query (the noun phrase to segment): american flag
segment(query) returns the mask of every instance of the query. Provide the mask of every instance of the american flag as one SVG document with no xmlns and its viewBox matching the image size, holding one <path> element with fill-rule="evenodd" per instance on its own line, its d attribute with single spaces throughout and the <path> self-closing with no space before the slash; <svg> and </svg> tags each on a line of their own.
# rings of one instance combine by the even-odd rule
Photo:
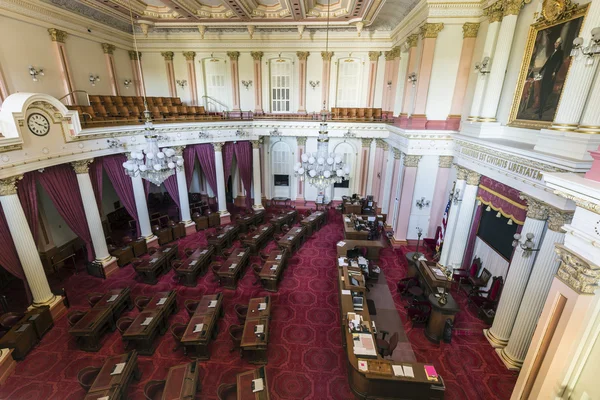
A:
<svg viewBox="0 0 600 400">
<path fill-rule="evenodd" d="M 451 203 L 451 199 L 449 199 L 443 215 L 441 229 L 439 232 L 436 242 L 436 252 L 439 253 L 441 249 L 444 240 L 444 236 L 448 220 L 449 208 L 450 210 Z"/>
</svg>

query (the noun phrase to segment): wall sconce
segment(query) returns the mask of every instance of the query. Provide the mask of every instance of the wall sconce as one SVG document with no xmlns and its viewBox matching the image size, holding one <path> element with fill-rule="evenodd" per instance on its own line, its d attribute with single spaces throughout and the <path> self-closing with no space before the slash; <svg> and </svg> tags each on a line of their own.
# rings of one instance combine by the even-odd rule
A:
<svg viewBox="0 0 600 400">
<path fill-rule="evenodd" d="M 591 36 L 590 43 L 586 46 L 584 46 L 584 40 L 581 36 L 573 40 L 573 47 L 569 56 L 578 58 L 582 56 L 582 55 L 587 57 L 586 61 L 586 65 L 594 65 L 594 57 L 600 55 L 600 27 L 596 27 L 591 30 Z"/>
<path fill-rule="evenodd" d="M 177 85 L 182 89 L 187 85 L 187 80 L 176 80 Z"/>
<path fill-rule="evenodd" d="M 423 209 L 425 207 L 429 207 L 430 205 L 430 201 L 425 199 L 423 196 L 422 198 L 416 201 L 416 205 L 419 209 Z"/>
<path fill-rule="evenodd" d="M 244 131 L 245 130 L 238 129 L 235 134 L 239 137 L 243 137 L 248 136 L 248 132 Z"/>
<path fill-rule="evenodd" d="M 29 69 L 29 73 L 32 78 L 33 81 L 36 82 L 38 81 L 38 76 L 44 76 L 44 70 L 41 68 L 37 69 L 31 65 L 27 68 Z"/>
<path fill-rule="evenodd" d="M 279 131 L 277 127 L 274 130 L 269 132 L 271 137 L 272 136 L 278 137 L 282 136 L 282 132 Z"/>
<path fill-rule="evenodd" d="M 456 205 L 457 203 L 462 201 L 462 199 L 460 197 L 460 189 L 454 189 L 454 190 L 450 192 L 450 200 Z"/>
<path fill-rule="evenodd" d="M 348 131 L 343 134 L 344 137 L 349 138 L 355 138 L 356 136 L 355 132 L 354 134 L 349 128 Z"/>
<path fill-rule="evenodd" d="M 248 81 L 243 80 L 241 81 L 242 85 L 247 89 L 245 90 L 249 90 L 249 87 L 252 86 L 252 80 Z"/>
<path fill-rule="evenodd" d="M 409 74 L 408 78 L 408 82 L 410 82 L 414 88 L 416 86 L 417 78 L 417 74 L 414 72 L 413 72 Z"/>
<path fill-rule="evenodd" d="M 523 251 L 523 257 L 527 258 L 534 252 L 541 250 L 539 249 L 534 249 L 535 245 L 533 241 L 534 237 L 534 233 L 528 233 L 525 235 L 526 239 L 524 242 L 521 242 L 522 234 L 516 233 L 513 237 L 514 239 L 511 245 L 516 248 L 518 245 Z"/>
<path fill-rule="evenodd" d="M 387 88 L 390 89 L 392 88 L 392 81 L 390 80 L 391 81 L 387 81 Z"/>
<path fill-rule="evenodd" d="M 475 71 L 483 76 L 490 73 L 489 62 L 490 64 L 490 57 L 487 56 L 483 58 L 481 62 L 476 62 L 475 67 Z"/>
<path fill-rule="evenodd" d="M 311 89 L 315 90 L 317 86 L 318 88 L 320 85 L 320 81 L 309 81 L 309 85 L 313 88 Z"/>
<path fill-rule="evenodd" d="M 132 84 L 132 80 L 130 79 L 125 79 L 123 83 L 124 83 L 125 88 L 128 89 L 131 84 Z"/>
<path fill-rule="evenodd" d="M 99 82 L 100 80 L 99 76 L 97 75 L 95 76 L 92 74 L 89 75 L 89 80 L 92 86 L 95 86 L 96 82 Z"/>
</svg>

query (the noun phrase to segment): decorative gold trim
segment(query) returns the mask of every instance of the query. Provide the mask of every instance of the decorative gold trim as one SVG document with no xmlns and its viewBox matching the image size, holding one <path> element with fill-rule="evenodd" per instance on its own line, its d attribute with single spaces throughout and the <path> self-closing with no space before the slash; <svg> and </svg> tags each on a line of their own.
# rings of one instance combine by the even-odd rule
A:
<svg viewBox="0 0 600 400">
<path fill-rule="evenodd" d="M 381 51 L 371 51 L 368 53 L 370 61 L 378 61 L 381 55 Z"/>
<path fill-rule="evenodd" d="M 367 148 L 371 146 L 371 142 L 374 140 L 370 138 L 362 138 L 361 140 L 363 149 L 364 148 Z"/>
<path fill-rule="evenodd" d="M 251 141 L 252 145 L 252 148 L 255 149 L 260 149 L 260 144 L 261 144 L 260 140 L 253 140 Z"/>
<path fill-rule="evenodd" d="M 438 35 L 444 27 L 444 23 L 425 23 L 419 28 L 421 37 L 424 39 L 429 38 L 437 38 Z"/>
<path fill-rule="evenodd" d="M 310 56 L 310 52 L 306 52 L 298 51 L 296 54 L 299 60 L 303 61 L 304 60 L 308 60 L 306 59 Z"/>
<path fill-rule="evenodd" d="M 263 56 L 264 56 L 264 52 L 260 51 L 253 51 L 252 50 L 251 55 L 253 59 L 253 60 L 257 61 L 261 61 Z"/>
<path fill-rule="evenodd" d="M 222 148 L 225 143 L 221 142 L 214 142 L 216 143 L 212 143 L 212 144 L 214 148 L 215 152 L 221 152 L 222 150 Z"/>
<path fill-rule="evenodd" d="M 172 61 L 174 56 L 174 52 L 170 51 L 166 51 L 168 52 L 161 52 L 161 56 L 167 61 Z"/>
<path fill-rule="evenodd" d="M 12 144 L 14 145 L 10 145 L 0 146 L 0 153 L 13 151 L 18 150 L 22 150 L 23 146 L 23 144 Z"/>
<path fill-rule="evenodd" d="M 547 220 L 549 216 L 549 212 L 552 207 L 546 203 L 532 196 L 528 195 L 522 192 L 519 197 L 527 202 L 527 218 L 539 220 Z"/>
<path fill-rule="evenodd" d="M 109 54 L 111 55 L 115 52 L 113 51 L 117 48 L 113 45 L 108 43 L 103 43 L 101 44 L 104 54 Z"/>
<path fill-rule="evenodd" d="M 325 61 L 331 61 L 332 58 L 334 54 L 334 52 L 328 52 L 322 51 L 321 54 L 322 59 Z"/>
<path fill-rule="evenodd" d="M 439 168 L 450 168 L 452 167 L 453 157 L 454 156 L 439 156 L 438 165 Z"/>
<path fill-rule="evenodd" d="M 527 206 L 520 204 L 509 198 L 504 196 L 500 193 L 496 192 L 489 188 L 480 184 L 479 187 L 481 189 L 513 205 L 514 206 L 523 210 L 527 210 Z"/>
<path fill-rule="evenodd" d="M 6 196 L 13 195 L 17 194 L 17 185 L 19 180 L 23 179 L 23 175 L 18 175 L 10 177 L 4 179 L 0 179 L 0 196 Z"/>
<path fill-rule="evenodd" d="M 421 160 L 422 156 L 418 155 L 405 155 L 403 162 L 405 167 L 418 167 L 419 161 Z"/>
<path fill-rule="evenodd" d="M 477 37 L 480 25 L 479 23 L 474 23 L 468 22 L 464 24 L 462 28 L 463 32 L 463 38 L 475 38 Z"/>
<path fill-rule="evenodd" d="M 551 208 L 549 212 L 548 229 L 557 232 L 564 232 L 562 228 L 564 225 L 569 224 L 572 220 L 575 211 L 566 211 L 555 208 Z"/>
<path fill-rule="evenodd" d="M 489 18 L 489 23 L 499 22 L 502 21 L 503 15 L 503 2 L 504 1 L 500 0 L 494 3 L 483 10 L 483 15 L 488 16 Z"/>
<path fill-rule="evenodd" d="M 477 122 L 497 122 L 497 119 L 494 117 L 491 118 L 475 117 Z"/>
<path fill-rule="evenodd" d="M 523 225 L 525 221 L 521 221 L 517 219 L 514 215 L 507 213 L 502 209 L 493 205 L 491 201 L 487 201 L 483 199 L 479 196 L 477 196 L 477 200 L 481 202 L 483 205 L 488 206 L 493 210 L 497 212 L 500 212 L 502 216 L 511 220 L 518 225 Z M 510 203 L 513 204 L 515 203 Z"/>
<path fill-rule="evenodd" d="M 297 143 L 297 145 L 302 146 L 306 145 L 307 137 L 301 136 L 303 137 L 296 137 Z"/>
<path fill-rule="evenodd" d="M 598 287 L 598 283 L 600 279 L 600 267 L 589 260 L 575 253 L 563 245 L 556 243 L 555 250 L 559 257 L 561 262 L 557 274 L 558 278 L 578 293 L 582 294 L 593 295 L 595 291 Z"/>
<path fill-rule="evenodd" d="M 189 61 L 194 61 L 196 56 L 196 52 L 192 51 L 188 51 L 190 52 L 184 52 L 182 53 L 186 60 Z"/>
<path fill-rule="evenodd" d="M 52 41 L 54 42 L 65 43 L 65 41 L 68 35 L 67 32 L 54 28 L 50 28 L 49 27 L 48 32 Z"/>
<path fill-rule="evenodd" d="M 134 61 L 135 60 L 141 60 L 142 54 L 141 52 L 137 52 L 137 55 L 135 51 L 130 50 L 128 53 L 130 58 L 130 60 Z"/>
<path fill-rule="evenodd" d="M 418 39 L 418 34 L 412 34 L 408 36 L 406 42 L 409 48 L 416 47 L 417 47 Z"/>
<path fill-rule="evenodd" d="M 232 61 L 237 60 L 239 59 L 240 53 L 239 51 L 231 51 L 227 52 L 227 55 Z"/>
<path fill-rule="evenodd" d="M 77 175 L 78 174 L 88 174 L 89 170 L 89 165 L 92 161 L 93 163 L 93 159 L 94 158 L 90 159 L 75 161 L 71 163 L 73 168 Z"/>
<path fill-rule="evenodd" d="M 597 214 L 600 214 L 600 205 L 589 201 L 559 190 L 555 190 L 554 193 L 559 196 L 574 201 L 577 206 Z"/>
</svg>

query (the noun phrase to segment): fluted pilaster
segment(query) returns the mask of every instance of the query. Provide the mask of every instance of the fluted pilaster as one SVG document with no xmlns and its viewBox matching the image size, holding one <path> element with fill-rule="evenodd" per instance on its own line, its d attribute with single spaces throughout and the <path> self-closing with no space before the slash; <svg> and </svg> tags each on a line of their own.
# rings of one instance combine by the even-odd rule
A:
<svg viewBox="0 0 600 400">
<path fill-rule="evenodd" d="M 223 143 L 213 143 L 214 148 L 215 152 L 215 165 L 217 180 L 217 196 L 218 200 L 219 214 L 227 213 L 226 200 L 226 194 L 224 176 L 224 170 L 222 154 L 222 149 Z"/>
<path fill-rule="evenodd" d="M 140 228 L 140 233 L 142 237 L 146 238 L 147 241 L 151 240 L 154 236 L 152 232 L 151 227 L 147 205 L 145 192 L 144 188 L 144 184 L 142 179 L 139 175 L 131 178 L 138 217 L 138 221 Z"/>
<path fill-rule="evenodd" d="M 461 200 L 466 186 L 467 170 L 457 165 L 456 166 L 458 171 L 457 180 L 455 184 L 454 191 L 455 196 L 459 199 L 459 201 L 453 201 L 449 212 L 448 221 L 444 236 L 444 240 L 440 257 L 440 264 L 444 266 L 449 266 L 449 257 L 451 252 L 454 235 L 459 215 L 462 202 Z"/>
<path fill-rule="evenodd" d="M 489 77 L 488 75 L 478 75 L 476 81 L 469 117 L 471 119 L 475 119 L 479 116 L 485 91 Z M 495 61 L 492 59 L 498 34 L 500 27 L 500 21 L 490 22 L 487 31 L 482 54 L 482 59 L 485 57 L 490 57 L 490 64 Z"/>
<path fill-rule="evenodd" d="M 262 201 L 261 184 L 260 161 L 260 143 L 257 139 L 257 141 L 252 141 L 253 163 L 253 178 L 254 198 L 254 202 L 253 209 L 263 209 Z"/>
<path fill-rule="evenodd" d="M 473 212 L 476 200 L 480 175 L 472 171 L 468 171 L 465 188 L 463 194 L 455 230 L 453 235 L 452 244 L 448 264 L 458 269 L 462 263 L 464 254 L 466 248 L 472 221 Z"/>
</svg>

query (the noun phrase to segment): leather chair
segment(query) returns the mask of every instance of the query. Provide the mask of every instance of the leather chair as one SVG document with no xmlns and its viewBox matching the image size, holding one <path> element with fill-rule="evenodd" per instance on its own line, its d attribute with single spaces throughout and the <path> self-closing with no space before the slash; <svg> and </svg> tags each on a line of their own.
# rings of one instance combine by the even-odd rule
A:
<svg viewBox="0 0 600 400">
<path fill-rule="evenodd" d="M 185 308 L 187 312 L 190 317 L 193 315 L 196 310 L 197 307 L 200 302 L 199 300 L 187 299 L 189 300 L 185 300 L 184 305 Z"/>
<path fill-rule="evenodd" d="M 181 323 L 175 323 L 171 325 L 170 330 L 174 340 L 175 340 L 176 344 L 173 349 L 173 352 L 177 350 L 182 346 L 181 341 L 187 327 L 187 324 Z M 184 354 L 186 354 L 186 350 L 184 346 Z"/>
<path fill-rule="evenodd" d="M 102 298 L 105 295 L 102 293 L 91 293 L 87 295 L 87 300 L 90 307 L 94 307 Z"/>
<path fill-rule="evenodd" d="M 208 217 L 206 216 L 201 215 L 199 212 L 195 212 L 192 217 L 192 218 L 196 225 L 196 231 L 205 230 L 203 229 L 208 229 L 209 225 Z"/>
<path fill-rule="evenodd" d="M 121 317 L 116 323 L 117 330 L 123 335 L 124 333 L 130 326 L 134 320 L 134 318 L 130 317 Z"/>
<path fill-rule="evenodd" d="M 10 329 L 15 325 L 23 318 L 24 314 L 15 312 L 4 313 L 0 318 L 0 327 L 5 328 L 3 329 L 8 330 Z"/>
<path fill-rule="evenodd" d="M 86 392 L 90 389 L 99 373 L 101 369 L 101 367 L 88 366 L 80 370 L 77 375 L 77 379 L 80 385 Z"/>
<path fill-rule="evenodd" d="M 497 276 L 492 279 L 492 283 L 489 290 L 481 290 L 473 291 L 469 294 L 468 301 L 469 303 L 473 303 L 478 309 L 483 310 L 495 310 L 498 304 L 502 290 L 503 286 L 503 280 L 502 276 Z"/>
<path fill-rule="evenodd" d="M 221 262 L 212 262 L 210 265 L 210 269 L 211 269 L 216 279 L 215 279 L 221 286 L 221 280 L 218 274 L 219 271 L 221 267 Z"/>
<path fill-rule="evenodd" d="M 484 268 L 480 275 L 477 277 L 471 277 L 471 275 L 468 279 L 469 284 L 471 284 L 471 292 L 477 292 L 479 288 L 483 288 L 487 287 L 487 285 L 492 275 L 488 269 Z"/>
<path fill-rule="evenodd" d="M 245 322 L 248 310 L 248 306 L 246 306 L 239 304 L 235 304 L 234 306 L 234 310 L 237 316 L 240 323 L 242 324 Z"/>
<path fill-rule="evenodd" d="M 131 247 L 127 245 L 123 247 L 119 248 L 113 245 L 109 245 L 108 250 L 111 255 L 117 258 L 117 263 L 120 268 L 128 264 L 133 260 L 134 256 L 133 251 Z"/>
<path fill-rule="evenodd" d="M 153 233 L 158 237 L 158 242 L 161 246 L 170 242 L 173 241 L 173 237 L 171 228 L 167 227 L 166 228 L 162 228 L 158 225 L 154 225 L 152 229 Z"/>
<path fill-rule="evenodd" d="M 229 328 L 229 334 L 232 340 L 233 347 L 231 348 L 230 352 L 235 351 L 233 350 L 239 349 L 241 355 L 241 342 L 243 334 L 244 326 L 242 325 L 231 325 Z"/>
<path fill-rule="evenodd" d="M 254 285 L 262 284 L 262 280 L 260 276 L 260 273 L 262 269 L 262 266 L 259 264 L 255 264 L 255 263 L 251 265 L 252 269 L 254 275 L 256 280 L 255 279 Z"/>
<path fill-rule="evenodd" d="M 384 358 L 387 356 L 391 356 L 393 352 L 397 346 L 399 338 L 397 331 L 392 335 L 389 342 L 385 340 L 385 336 L 388 332 L 382 331 L 383 337 L 376 340 L 377 345 L 379 354 Z"/>
<path fill-rule="evenodd" d="M 142 311 L 148 304 L 151 299 L 151 297 L 145 296 L 139 296 L 135 298 L 134 303 L 136 307 L 139 311 Z"/>
<path fill-rule="evenodd" d="M 144 395 L 147 400 L 160 400 L 162 397 L 164 389 L 166 382 L 165 380 L 151 380 L 146 383 L 144 387 Z"/>
<path fill-rule="evenodd" d="M 67 320 L 70 327 L 74 326 L 80 320 L 86 315 L 86 311 L 77 310 L 73 310 L 75 311 L 70 311 L 67 315 Z"/>
<path fill-rule="evenodd" d="M 237 384 L 233 383 L 235 384 L 221 384 L 218 388 L 217 392 L 218 398 L 220 400 L 236 400 L 237 398 Z"/>
</svg>

